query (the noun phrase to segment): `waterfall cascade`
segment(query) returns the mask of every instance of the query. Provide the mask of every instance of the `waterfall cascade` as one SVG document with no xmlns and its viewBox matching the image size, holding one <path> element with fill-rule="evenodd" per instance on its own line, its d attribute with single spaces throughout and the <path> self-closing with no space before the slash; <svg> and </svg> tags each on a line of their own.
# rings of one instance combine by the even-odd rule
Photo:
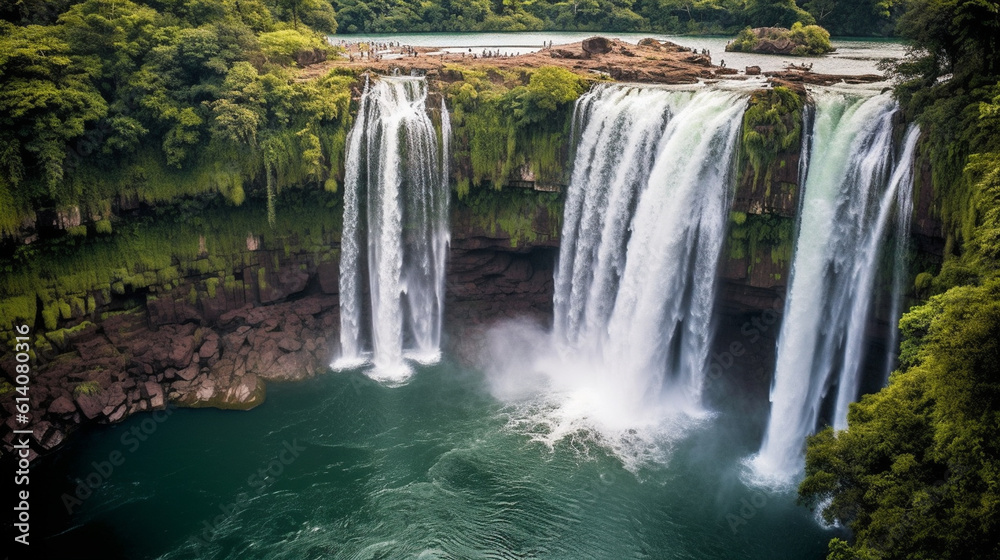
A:
<svg viewBox="0 0 1000 560">
<path fill-rule="evenodd" d="M 345 203 L 340 275 L 341 356 L 332 366 L 338 369 L 359 366 L 371 360 L 374 365 L 372 377 L 399 382 L 411 372 L 404 357 L 428 363 L 440 357 L 441 320 L 444 294 L 445 263 L 450 237 L 448 226 L 448 162 L 449 116 L 441 102 L 442 138 L 440 149 L 437 134 L 426 110 L 427 87 L 423 79 L 383 77 L 365 89 L 357 118 L 348 138 L 345 175 Z M 367 299 L 362 287 L 366 276 L 370 287 Z M 370 315 L 370 335 L 362 319 Z M 362 260 L 362 246 L 367 245 L 367 260 Z M 370 352 L 365 342 L 370 339 Z"/>
<path fill-rule="evenodd" d="M 913 155 L 918 133 L 914 127 L 907 133 L 902 154 L 897 158 L 892 140 L 893 120 L 897 107 L 888 95 L 863 97 L 830 91 L 817 94 L 815 114 L 789 290 L 778 344 L 777 361 L 771 391 L 771 413 L 762 448 L 750 461 L 756 477 L 779 483 L 791 481 L 802 470 L 804 438 L 815 430 L 829 388 L 836 386 L 831 420 L 837 430 L 846 427 L 847 406 L 859 396 L 865 331 L 871 312 L 878 263 L 891 220 L 896 222 L 895 285 L 898 289 L 911 207 Z"/>
<path fill-rule="evenodd" d="M 593 364 L 601 364 L 634 402 L 669 398 L 672 406 L 698 410 L 708 349 L 716 269 L 725 234 L 732 189 L 732 172 L 744 103 L 741 94 L 719 90 L 684 91 L 621 86 L 597 88 L 580 99 L 575 119 L 579 137 L 565 212 L 560 260 L 555 279 L 555 338 L 568 354 L 585 353 Z"/>
<path fill-rule="evenodd" d="M 727 228 L 735 153 L 746 97 L 739 93 L 706 88 L 690 91 L 668 88 L 617 85 L 596 87 L 578 99 L 573 122 L 576 140 L 573 170 L 565 206 L 561 250 L 555 280 L 553 333 L 545 333 L 530 325 L 518 324 L 497 327 L 484 365 L 495 396 L 512 403 L 511 424 L 550 446 L 565 438 L 586 449 L 591 441 L 613 452 L 629 470 L 662 463 L 687 426 L 706 416 L 701 406 L 702 382 L 707 359 L 716 268 Z"/>
<path fill-rule="evenodd" d="M 585 448 L 591 440 L 615 453 L 629 470 L 663 462 L 686 426 L 702 417 L 701 388 L 708 348 L 716 269 L 728 219 L 734 159 L 746 96 L 737 93 L 704 88 L 693 91 L 668 88 L 617 85 L 596 87 L 578 99 L 573 122 L 576 142 L 572 174 L 564 212 L 562 240 L 555 280 L 555 326 L 551 334 L 524 323 L 497 327 L 484 365 L 494 394 L 512 405 L 511 424 L 550 446 L 566 437 Z"/>
</svg>

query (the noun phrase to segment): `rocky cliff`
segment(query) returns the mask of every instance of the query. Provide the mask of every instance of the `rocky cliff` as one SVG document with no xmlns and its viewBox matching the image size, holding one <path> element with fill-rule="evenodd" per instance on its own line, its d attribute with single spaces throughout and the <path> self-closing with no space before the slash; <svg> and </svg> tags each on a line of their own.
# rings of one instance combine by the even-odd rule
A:
<svg viewBox="0 0 1000 560">
<path fill-rule="evenodd" d="M 199 201 L 166 208 L 124 205 L 111 217 L 114 233 L 85 223 L 86 237 L 68 236 L 46 244 L 46 252 L 32 252 L 34 244 L 16 248 L 14 258 L 30 264 L 3 278 L 8 293 L 24 283 L 24 295 L 2 301 L 5 333 L 16 323 L 31 326 L 35 358 L 29 396 L 36 452 L 56 448 L 75 427 L 86 422 L 114 423 L 136 412 L 176 405 L 247 409 L 263 402 L 267 383 L 300 379 L 324 372 L 338 349 L 338 270 L 341 208 L 339 194 L 319 190 L 284 193 L 272 225 L 262 200 L 236 208 Z M 480 187 L 453 201 L 451 255 L 448 263 L 445 344 L 459 356 L 473 353 L 485 323 L 529 314 L 545 323 L 550 317 L 562 211 L 562 193 L 539 191 L 520 168 L 501 191 Z M 799 142 L 787 138 L 796 128 L 795 111 L 785 111 L 779 124 L 744 123 L 744 128 L 785 142 L 756 164 L 743 157 L 732 209 L 730 233 L 720 266 L 719 321 L 728 337 L 739 341 L 748 336 L 744 324 L 766 317 L 768 329 L 752 326 L 767 343 L 760 346 L 765 355 L 772 350 L 788 279 L 799 182 Z M 918 181 L 913 226 L 919 247 L 940 248 L 927 181 Z M 13 386 L 0 386 L 0 402 L 7 417 L 0 437 L 9 447 L 15 430 L 27 427 L 16 421 Z M 15 359 L 7 344 L 0 361 L 3 371 L 14 372 Z M 756 102 L 779 103 L 772 95 Z"/>
</svg>

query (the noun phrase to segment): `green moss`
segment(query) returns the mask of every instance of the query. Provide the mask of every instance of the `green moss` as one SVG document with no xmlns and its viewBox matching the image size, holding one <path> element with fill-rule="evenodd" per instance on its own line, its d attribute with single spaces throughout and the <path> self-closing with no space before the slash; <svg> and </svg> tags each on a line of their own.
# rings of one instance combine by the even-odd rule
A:
<svg viewBox="0 0 1000 560">
<path fill-rule="evenodd" d="M 44 305 L 42 311 L 43 324 L 46 330 L 55 330 L 58 324 L 59 310 L 56 305 Z"/>
<path fill-rule="evenodd" d="M 94 223 L 96 233 L 105 235 L 111 234 L 113 229 L 110 220 L 106 219 L 102 219 Z"/>
<path fill-rule="evenodd" d="M 87 228 L 84 224 L 79 226 L 71 227 L 66 229 L 67 234 L 73 237 L 87 237 Z"/>
<path fill-rule="evenodd" d="M 247 232 L 254 232 L 264 250 L 272 254 L 287 247 L 297 253 L 321 247 L 315 258 L 324 258 L 339 239 L 341 226 L 335 195 L 318 189 L 310 192 L 291 190 L 280 194 L 277 203 L 277 219 L 273 230 L 268 226 L 265 205 L 258 198 L 237 209 L 218 203 L 157 207 L 158 217 L 119 223 L 113 233 L 81 239 L 67 237 L 33 242 L 30 260 L 0 255 L 0 270 L 11 270 L 0 275 L 0 333 L 10 333 L 15 318 L 35 323 L 37 297 L 42 300 L 41 318 L 46 330 L 57 329 L 60 317 L 67 319 L 98 311 L 96 294 L 101 293 L 103 301 L 132 292 L 159 291 L 177 286 L 183 278 L 213 276 L 232 279 L 235 272 L 253 265 L 258 257 L 246 248 Z M 206 257 L 200 250 L 200 237 L 205 237 Z"/>
<path fill-rule="evenodd" d="M 803 98 L 789 88 L 779 86 L 771 89 L 757 91 L 751 97 L 743 117 L 740 151 L 741 159 L 750 164 L 754 174 L 753 183 L 758 186 L 762 181 L 765 185 L 763 191 L 769 194 L 771 180 L 775 163 L 781 160 L 779 156 L 784 152 L 797 149 L 801 143 Z"/>
<path fill-rule="evenodd" d="M 221 279 L 213 277 L 205 280 L 205 284 L 206 288 L 209 298 L 216 298 L 217 290 L 220 280 Z"/>
<path fill-rule="evenodd" d="M 11 298 L 0 299 L 0 331 L 8 331 L 13 329 L 15 325 L 26 324 L 32 327 L 35 323 L 37 312 L 36 297 L 33 294 L 10 297 Z"/>
<path fill-rule="evenodd" d="M 72 315 L 74 317 L 78 317 L 82 316 L 86 314 L 86 305 L 84 297 L 76 296 L 70 297 L 68 302 L 70 306 Z"/>
<path fill-rule="evenodd" d="M 760 263 L 765 250 L 773 264 L 783 265 L 790 262 L 793 250 L 794 219 L 771 214 L 747 214 L 740 212 L 732 212 L 727 244 L 729 258 L 735 260 L 750 257 L 747 272 L 752 272 L 754 265 Z"/>
<path fill-rule="evenodd" d="M 474 227 L 488 232 L 492 235 L 500 237 L 506 235 L 510 240 L 511 245 L 515 247 L 524 242 L 536 242 L 543 236 L 550 239 L 556 238 L 561 227 L 562 211 L 562 200 L 558 193 L 539 193 L 534 191 L 519 189 L 505 189 L 501 191 L 477 190 L 460 203 L 470 207 Z"/>
<path fill-rule="evenodd" d="M 66 347 L 67 338 L 70 338 L 74 335 L 94 325 L 89 321 L 84 321 L 81 323 L 72 327 L 63 329 L 51 330 L 45 333 L 44 336 L 47 340 L 60 349 L 65 349 Z"/>
<path fill-rule="evenodd" d="M 87 381 L 79 383 L 74 387 L 73 392 L 74 396 L 82 396 L 80 395 L 92 396 L 98 394 L 103 390 L 97 381 Z"/>
</svg>

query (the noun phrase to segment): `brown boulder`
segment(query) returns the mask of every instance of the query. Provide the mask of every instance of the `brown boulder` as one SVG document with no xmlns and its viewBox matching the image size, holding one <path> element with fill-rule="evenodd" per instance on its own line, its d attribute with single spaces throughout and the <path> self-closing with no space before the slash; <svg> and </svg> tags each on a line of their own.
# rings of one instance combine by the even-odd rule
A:
<svg viewBox="0 0 1000 560">
<path fill-rule="evenodd" d="M 125 416 L 129 408 L 122 404 L 112 411 L 112 413 L 108 415 L 108 420 L 113 423 L 122 420 Z"/>
<path fill-rule="evenodd" d="M 327 54 L 325 50 L 317 49 L 310 50 L 306 50 L 300 51 L 295 54 L 295 61 L 300 66 L 305 66 L 325 61 L 327 58 Z"/>
<path fill-rule="evenodd" d="M 49 413 L 60 415 L 72 413 L 76 411 L 76 406 L 71 399 L 65 396 L 60 396 L 51 403 L 48 408 Z"/>
<path fill-rule="evenodd" d="M 279 348 L 287 352 L 295 352 L 302 348 L 302 343 L 294 338 L 282 338 L 278 343 L 278 348 Z"/>
<path fill-rule="evenodd" d="M 317 268 L 317 275 L 320 287 L 323 293 L 328 294 L 339 294 L 339 264 L 336 262 L 321 263 Z"/>
<path fill-rule="evenodd" d="M 583 40 L 582 44 L 582 48 L 588 55 L 603 54 L 610 52 L 613 45 L 612 41 L 604 37 L 596 36 Z"/>
<path fill-rule="evenodd" d="M 165 405 L 163 387 L 159 384 L 153 381 L 146 381 L 142 387 L 145 397 L 149 399 L 152 408 L 159 408 Z"/>
<path fill-rule="evenodd" d="M 104 407 L 102 401 L 98 395 L 87 395 L 81 394 L 76 396 L 76 402 L 84 416 L 88 419 L 94 419 L 100 415 Z"/>
<path fill-rule="evenodd" d="M 204 342 L 199 350 L 199 357 L 206 359 L 216 357 L 219 351 L 219 342 L 218 335 L 212 338 L 209 338 Z"/>
<path fill-rule="evenodd" d="M 174 367 L 180 369 L 186 367 L 190 364 L 194 354 L 194 346 L 195 342 L 193 336 L 189 335 L 173 339 L 171 349 L 166 361 L 167 367 Z"/>
<path fill-rule="evenodd" d="M 190 381 L 194 379 L 199 374 L 200 370 L 198 364 L 192 364 L 186 368 L 176 371 L 176 375 L 182 379 L 186 381 Z"/>
</svg>

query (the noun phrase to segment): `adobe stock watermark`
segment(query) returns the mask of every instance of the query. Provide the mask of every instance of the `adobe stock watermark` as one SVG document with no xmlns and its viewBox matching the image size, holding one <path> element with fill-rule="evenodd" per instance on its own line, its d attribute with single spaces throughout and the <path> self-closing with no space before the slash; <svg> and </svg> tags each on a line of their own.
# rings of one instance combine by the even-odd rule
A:
<svg viewBox="0 0 1000 560">
<path fill-rule="evenodd" d="M 214 542 L 219 530 L 226 521 L 232 518 L 239 512 L 255 497 L 261 494 L 284 474 L 287 468 L 297 460 L 306 447 L 299 444 L 296 438 L 291 441 L 282 441 L 282 449 L 266 466 L 259 468 L 253 473 L 248 476 L 246 483 L 253 492 L 241 492 L 234 501 L 228 504 L 218 506 L 220 514 L 209 520 L 202 521 L 203 530 L 198 534 L 190 538 L 188 542 L 193 542 L 196 549 L 200 550 Z"/>
<path fill-rule="evenodd" d="M 731 530 L 734 535 L 738 533 L 741 526 L 746 524 L 757 515 L 757 513 L 767 505 L 768 501 L 768 496 L 762 490 L 754 490 L 749 498 L 745 497 L 740 499 L 740 506 L 736 513 L 727 513 L 726 520 Z"/>
<path fill-rule="evenodd" d="M 108 481 L 115 471 L 125 463 L 127 455 L 119 448 L 110 452 L 104 460 L 91 462 L 92 470 L 77 481 L 77 485 L 73 493 L 62 493 L 61 501 L 69 514 L 73 514 L 76 508 L 80 506 Z M 158 429 L 174 412 L 175 407 L 169 407 L 163 410 L 154 411 L 137 425 L 131 427 L 119 438 L 120 445 L 130 454 L 136 452 Z"/>
<path fill-rule="evenodd" d="M 706 382 L 718 382 L 726 372 L 736 364 L 736 359 L 744 356 L 749 349 L 760 342 L 765 335 L 771 333 L 780 326 L 778 320 L 784 308 L 784 301 L 776 297 L 771 306 L 741 325 L 740 332 L 742 339 L 731 341 L 725 351 L 712 353 L 706 374 Z"/>
</svg>

